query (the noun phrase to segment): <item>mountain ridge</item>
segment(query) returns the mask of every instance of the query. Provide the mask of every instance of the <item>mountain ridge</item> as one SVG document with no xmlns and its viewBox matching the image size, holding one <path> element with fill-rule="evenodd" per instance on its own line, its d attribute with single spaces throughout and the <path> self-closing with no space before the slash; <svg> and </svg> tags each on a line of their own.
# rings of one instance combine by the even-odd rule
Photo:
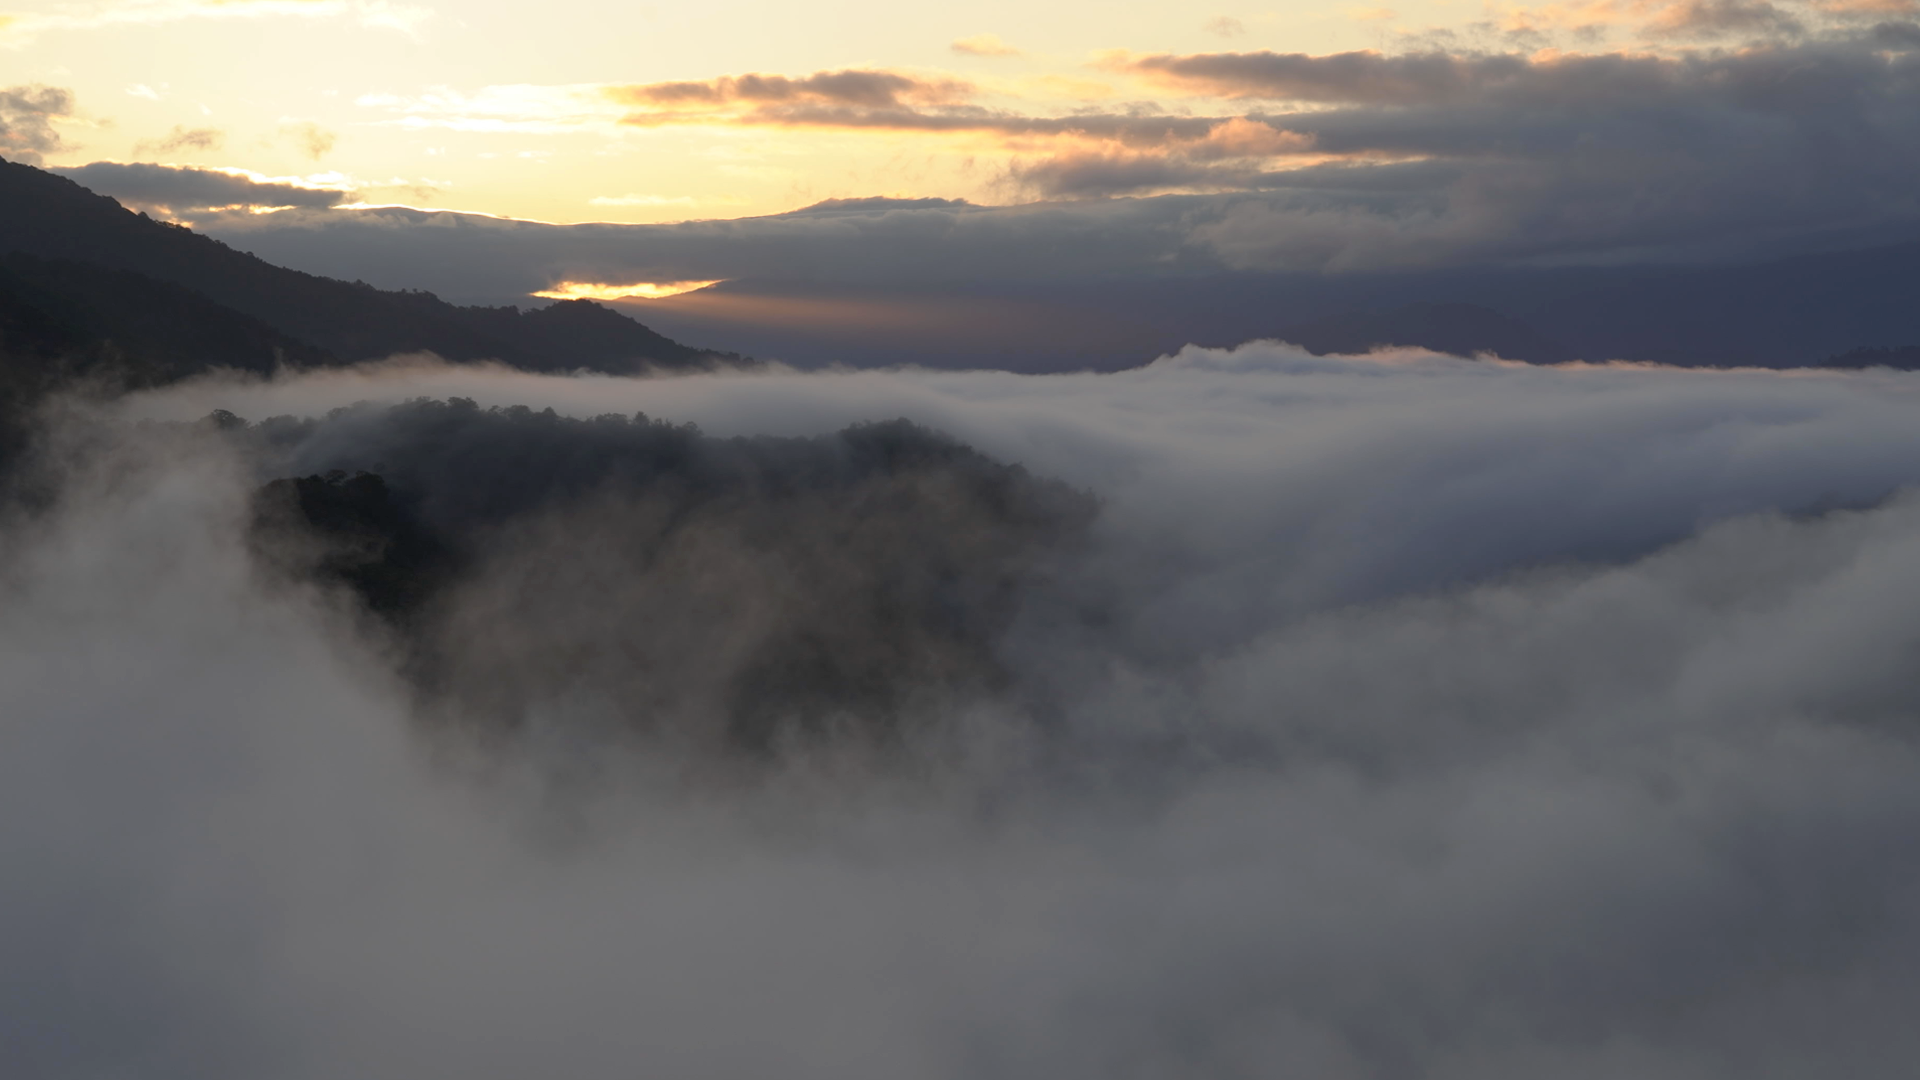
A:
<svg viewBox="0 0 1920 1080">
<path fill-rule="evenodd" d="M 277 266 L 180 225 L 158 221 L 50 172 L 0 158 L 0 256 L 22 256 L 134 275 L 188 291 L 272 330 L 305 349 L 298 359 L 305 364 L 342 364 L 409 352 L 432 352 L 456 363 L 487 359 L 530 371 L 590 370 L 612 374 L 634 374 L 654 368 L 694 368 L 742 360 L 735 354 L 686 346 L 591 300 L 562 301 L 528 312 L 515 307 L 459 307 L 423 290 L 390 291 Z M 113 299 L 81 290 L 55 301 L 111 315 Z M 254 363 L 230 364 L 212 356 L 210 366 L 257 367 Z M 87 273 L 67 271 L 70 284 Z"/>
</svg>

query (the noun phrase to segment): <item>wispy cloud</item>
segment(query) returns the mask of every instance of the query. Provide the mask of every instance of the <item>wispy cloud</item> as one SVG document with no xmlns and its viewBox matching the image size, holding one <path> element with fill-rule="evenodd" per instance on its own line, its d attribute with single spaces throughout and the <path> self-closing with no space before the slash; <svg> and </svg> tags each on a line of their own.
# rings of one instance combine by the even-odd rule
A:
<svg viewBox="0 0 1920 1080">
<path fill-rule="evenodd" d="M 356 105 L 390 114 L 393 118 L 382 123 L 417 129 L 434 128 L 466 132 L 509 132 L 539 134 L 570 132 L 597 125 L 612 128 L 626 110 L 606 97 L 604 86 L 596 84 L 554 85 L 508 84 L 488 86 L 469 94 L 448 86 L 435 86 L 420 94 L 369 93 L 356 98 Z"/>
<path fill-rule="evenodd" d="M 762 74 L 728 76 L 710 80 L 643 84 L 606 88 L 607 97 L 624 104 L 656 110 L 705 110 L 741 105 L 763 107 L 829 106 L 874 109 L 898 109 L 959 104 L 974 98 L 977 89 L 969 82 L 951 77 L 927 77 L 886 70 L 845 69 L 797 77 Z"/>
<path fill-rule="evenodd" d="M 337 135 L 313 122 L 285 122 L 280 129 L 281 135 L 293 141 L 309 159 L 317 161 L 332 151 L 337 141 Z"/>
<path fill-rule="evenodd" d="M 175 154 L 185 151 L 214 151 L 220 149 L 225 139 L 225 132 L 215 128 L 201 128 L 189 129 L 181 125 L 175 125 L 168 135 L 152 140 L 143 140 L 135 144 L 132 152 L 137 156 Z"/>
<path fill-rule="evenodd" d="M 998 35 L 989 32 L 953 41 L 949 46 L 952 51 L 959 54 L 980 57 L 1013 57 L 1022 55 L 1022 51 L 1004 42 Z"/>
</svg>

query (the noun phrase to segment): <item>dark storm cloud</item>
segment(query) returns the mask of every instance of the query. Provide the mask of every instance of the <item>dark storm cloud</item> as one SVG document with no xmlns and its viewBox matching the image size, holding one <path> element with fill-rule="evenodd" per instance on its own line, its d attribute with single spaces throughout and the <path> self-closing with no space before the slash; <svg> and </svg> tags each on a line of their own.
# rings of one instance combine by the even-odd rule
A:
<svg viewBox="0 0 1920 1080">
<path fill-rule="evenodd" d="M 727 628 L 758 632 L 757 612 L 701 609 L 730 585 L 777 600 L 864 565 L 914 566 L 922 543 L 994 567 L 995 509 L 942 488 L 886 487 L 872 504 L 788 502 L 778 483 L 728 489 L 698 544 L 667 551 L 636 504 L 567 495 L 501 541 L 465 612 L 503 679 L 535 666 L 549 689 L 510 736 L 469 743 L 399 689 L 392 639 L 327 596 L 263 580 L 245 556 L 249 493 L 280 463 L 205 425 L 92 427 L 70 452 L 59 511 L 7 529 L 0 624 L 0 849 L 16 876 L 0 926 L 9 1052 L 37 1077 L 597 1076 L 648 1072 L 850 1078 L 1309 1076 L 1326 1080 L 1905 1078 L 1916 1044 L 1920 690 L 1910 661 L 1920 558 L 1920 398 L 1912 376 L 1521 368 L 1408 354 L 1355 361 L 1260 345 L 1185 355 L 1118 377 L 893 372 L 568 380 L 422 365 L 264 383 L 201 382 L 128 403 L 130 415 L 188 421 L 218 402 L 256 418 L 284 411 L 298 463 L 413 457 L 439 445 L 419 423 L 465 406 L 405 403 L 413 395 L 476 397 L 466 422 L 528 426 L 541 452 L 468 462 L 462 489 L 591 467 L 620 441 L 689 438 L 685 429 L 590 419 L 611 409 L 698 421 L 710 449 L 805 471 L 849 421 L 902 415 L 977 448 L 946 451 L 990 473 L 1012 462 L 1095 493 L 1102 505 L 1078 558 L 1013 582 L 1019 614 L 992 632 L 1005 680 L 962 709 L 916 711 L 928 736 L 879 757 L 798 744 L 746 775 L 674 742 L 620 737 L 650 689 L 728 669 Z M 699 659 L 634 683 L 623 649 L 699 643 Z M 742 555 L 817 541 L 820 564 L 799 582 Z M 800 609 L 826 644 L 871 613 Z M 478 436 L 435 468 L 450 476 L 493 440 Z M 793 531 L 754 539 L 756 512 Z"/>
<path fill-rule="evenodd" d="M 309 188 L 286 183 L 256 181 L 248 177 L 212 169 L 141 163 L 94 162 L 85 166 L 49 169 L 97 192 L 133 205 L 165 208 L 178 213 L 230 207 L 286 207 L 325 208 L 337 206 L 348 194 L 337 190 Z"/>
<path fill-rule="evenodd" d="M 52 126 L 52 120 L 72 115 L 75 100 L 70 90 L 40 85 L 29 85 L 0 89 L 0 156 L 31 165 L 39 165 L 42 155 L 60 149 L 62 139 Z"/>
</svg>

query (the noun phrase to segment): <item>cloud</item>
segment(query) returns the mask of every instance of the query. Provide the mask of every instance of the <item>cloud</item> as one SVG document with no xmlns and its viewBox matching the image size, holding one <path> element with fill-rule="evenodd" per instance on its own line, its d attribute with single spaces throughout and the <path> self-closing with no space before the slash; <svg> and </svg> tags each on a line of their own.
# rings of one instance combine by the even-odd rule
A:
<svg viewBox="0 0 1920 1080">
<path fill-rule="evenodd" d="M 1108 56 L 1104 69 L 1185 97 L 1192 107 L 1149 103 L 1042 115 L 961 81 L 884 71 L 827 72 L 804 77 L 752 76 L 567 92 L 580 116 L 597 99 L 597 121 L 638 130 L 677 124 L 922 135 L 997 154 L 998 195 L 1015 200 L 1174 195 L 1182 201 L 1092 209 L 1051 207 L 945 210 L 876 212 L 874 222 L 815 229 L 777 216 L 663 231 L 546 230 L 522 225 L 423 235 L 420 241 L 488 251 L 482 274 L 517 275 L 527 292 L 553 281 L 720 280 L 808 265 L 808 275 L 922 278 L 937 273 L 1027 278 L 1025 267 L 1110 267 L 1114 273 L 1189 273 L 1199 268 L 1343 272 L 1522 262 L 1726 258 L 1746 252 L 1816 250 L 1906 235 L 1920 225 L 1910 177 L 1920 172 L 1920 29 L 1887 22 L 1796 41 L 1676 53 L 1347 53 L 1324 56 L 1263 52 Z M 348 230 L 382 252 L 422 218 L 393 215 L 376 222 L 208 222 L 224 235 L 305 267 L 342 272 L 319 256 L 325 230 Z M 479 123 L 465 102 L 395 104 L 424 123 Z M 553 102 L 534 93 L 501 98 L 499 123 L 519 123 Z M 877 247 L 852 244 L 848 230 L 893 238 Z"/>
<path fill-rule="evenodd" d="M 442 85 L 414 95 L 371 93 L 359 96 L 354 103 L 362 107 L 386 110 L 397 115 L 384 123 L 408 128 L 441 128 L 464 131 L 532 133 L 572 132 L 596 125 L 613 125 L 625 110 L 607 98 L 603 84 L 553 86 L 514 84 L 488 86 L 470 95 Z"/>
<path fill-rule="evenodd" d="M 224 144 L 225 134 L 223 130 L 212 128 L 187 129 L 181 125 L 176 125 L 168 135 L 156 140 L 144 140 L 136 143 L 133 152 L 138 155 L 165 154 L 175 154 L 184 151 L 216 151 Z"/>
<path fill-rule="evenodd" d="M 786 105 L 803 104 L 891 109 L 918 104 L 945 104 L 966 99 L 973 90 L 967 83 L 950 78 L 928 79 L 889 71 L 848 69 L 795 78 L 778 75 L 747 74 L 704 81 L 685 81 L 610 87 L 603 92 L 612 100 L 629 106 L 699 108 L 737 103 Z"/>
<path fill-rule="evenodd" d="M 1220 37 L 1229 38 L 1241 36 L 1246 33 L 1246 27 L 1239 19 L 1227 16 L 1220 16 L 1208 21 L 1204 28 L 1207 32 Z"/>
<path fill-rule="evenodd" d="M 1009 176 L 1016 185 L 1049 197 L 1074 197 L 1202 188 L 1234 190 L 1258 185 L 1262 160 L 1280 157 L 1295 157 L 1313 151 L 1315 138 L 1275 127 L 1268 122 L 1237 118 L 1217 123 L 1203 139 L 1141 151 L 1072 151 L 1029 162 L 1015 162 Z"/>
<path fill-rule="evenodd" d="M 1581 232 L 1609 243 L 1669 244 L 1692 232 L 1739 229 L 1764 221 L 1791 229 L 1831 227 L 1862 206 L 1910 220 L 1912 210 L 1896 179 L 1920 165 L 1920 112 L 1908 107 L 1920 70 L 1906 53 L 1890 55 L 1856 40 L 1671 58 L 1614 55 L 1488 56 L 1344 54 L 1328 57 L 1258 53 L 1132 58 L 1123 66 L 1191 92 L 1331 106 L 1262 117 L 1310 141 L 1313 150 L 1364 168 L 1407 169 L 1412 162 L 1451 163 L 1455 178 L 1393 210 L 1376 203 L 1297 199 L 1240 204 L 1229 224 L 1202 227 L 1202 240 L 1274 252 L 1262 265 L 1310 265 L 1324 244 L 1398 250 L 1411 262 L 1425 261 L 1417 246 L 1489 245 L 1482 251 L 1570 240 Z M 1831 144 L 1847 161 L 1805 172 L 1818 144 Z M 1290 186 L 1286 172 L 1244 175 L 1246 187 Z M 1638 210 L 1620 215 L 1619 192 L 1637 190 Z M 1378 264 L 1371 253 L 1348 265 Z"/>
<path fill-rule="evenodd" d="M 1904 1076 L 1920 970 L 1911 951 L 1920 783 L 1912 663 L 1920 449 L 1913 377 L 1518 368 L 1409 354 L 1348 361 L 1258 345 L 1187 354 L 1120 377 L 918 372 L 573 381 L 427 366 L 251 384 L 203 383 L 126 403 L 128 416 L 187 421 L 217 404 L 278 425 L 301 467 L 395 450 L 411 422 L 380 407 L 424 394 L 582 417 L 641 409 L 728 438 L 829 436 L 850 421 L 902 415 L 1103 500 L 1085 550 L 1047 574 L 1015 577 L 1020 617 L 997 636 L 1008 679 L 983 707 L 919 712 L 926 733 L 893 757 L 794 751 L 748 768 L 622 732 L 643 699 L 618 693 L 621 648 L 755 622 L 751 608 L 699 615 L 701 589 L 723 598 L 742 534 L 719 529 L 711 562 L 644 544 L 645 474 L 629 474 L 605 514 L 582 502 L 502 546 L 469 624 L 509 661 L 579 674 L 507 732 L 463 740 L 460 716 L 419 717 L 381 630 L 356 625 L 337 597 L 262 581 L 244 551 L 248 496 L 273 464 L 206 430 L 94 427 L 91 454 L 71 453 L 57 512 L 6 532 L 9 603 L 0 607 L 1 848 L 20 881 L 0 923 L 14 1060 L 49 1080 L 90 1075 L 596 1075 L 627 1071 L 852 1078 L 1027 1076 L 1602 1077 Z M 551 444 L 592 462 L 597 429 L 555 423 Z M 470 461 L 466 485 L 523 475 L 505 457 Z M 649 623 L 626 604 L 649 587 L 678 621 Z M 775 546 L 832 534 L 802 509 Z M 569 657 L 538 655 L 547 629 L 563 630 Z M 742 495 L 741 512 L 779 505 L 776 495 Z"/>
<path fill-rule="evenodd" d="M 318 161 L 332 151 L 337 141 L 337 134 L 322 128 L 318 124 L 311 122 L 282 125 L 281 133 L 294 141 L 311 160 Z"/>
<path fill-rule="evenodd" d="M 1440 105 L 1485 92 L 1487 88 L 1522 78 L 1532 70 L 1533 63 L 1521 55 L 1459 56 L 1446 53 L 1391 55 L 1368 51 L 1319 56 L 1262 52 L 1254 53 L 1123 55 L 1102 61 L 1107 70 L 1132 74 L 1174 89 L 1229 98 L 1378 105 Z"/>
<path fill-rule="evenodd" d="M 34 165 L 39 164 L 43 155 L 60 149 L 63 141 L 51 122 L 74 114 L 74 97 L 70 90 L 42 85 L 26 85 L 0 89 L 0 153 L 8 159 Z"/>
<path fill-rule="evenodd" d="M 936 136 L 983 135 L 1014 145 L 1112 140 L 1133 144 L 1198 139 L 1228 118 L 1164 112 L 1150 105 L 1120 111 L 1078 110 L 1065 115 L 1039 115 L 981 104 L 985 92 L 973 83 L 950 77 L 927 77 L 880 70 L 844 70 L 796 78 L 773 75 L 748 75 L 711 80 L 607 87 L 599 91 L 609 102 L 640 107 L 621 116 L 618 123 L 635 129 L 681 124 L 716 124 L 747 127 L 820 128 L 880 132 L 913 132 Z"/>
<path fill-rule="evenodd" d="M 1007 44 L 996 35 L 991 33 L 985 33 L 953 41 L 949 46 L 952 51 L 959 54 L 980 57 L 1014 57 L 1022 55 L 1021 50 Z"/>
<path fill-rule="evenodd" d="M 158 209 L 170 215 L 222 208 L 329 208 L 346 201 L 352 193 L 335 188 L 308 186 L 302 183 L 271 179 L 253 173 L 198 167 L 135 163 L 94 162 L 88 165 L 51 170 L 91 189 L 132 205 Z"/>
<path fill-rule="evenodd" d="M 1092 203 L 993 208 L 946 200 L 831 200 L 799 212 L 748 219 L 691 221 L 662 225 L 589 224 L 562 226 L 395 208 L 202 218 L 200 229 L 271 260 L 313 272 L 404 287 L 429 287 L 452 296 L 509 300 L 562 281 L 595 282 L 718 280 L 746 276 L 795 277 L 853 281 L 996 280 L 1034 281 L 1173 269 L 1206 253 L 1185 250 L 1183 216 L 1196 210 L 1192 204 Z"/>
<path fill-rule="evenodd" d="M 1793 37 L 1803 32 L 1803 23 L 1787 11 L 1765 0 L 1683 0 L 1667 7 L 1645 25 L 1642 32 L 1655 37 L 1710 38 L 1739 37 L 1748 40 L 1765 37 Z"/>
<path fill-rule="evenodd" d="M 1161 153 L 1093 152 L 1056 154 L 1033 162 L 1018 162 L 1010 168 L 1010 179 L 1020 187 L 1052 197 L 1086 197 L 1211 186 L 1232 190 L 1245 187 L 1250 179 L 1250 169 L 1223 167 Z"/>
</svg>

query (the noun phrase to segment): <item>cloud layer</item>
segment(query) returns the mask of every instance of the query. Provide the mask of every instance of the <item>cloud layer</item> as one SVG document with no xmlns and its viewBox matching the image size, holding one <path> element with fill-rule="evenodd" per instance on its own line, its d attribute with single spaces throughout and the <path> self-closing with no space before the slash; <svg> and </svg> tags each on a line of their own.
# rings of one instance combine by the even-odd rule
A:
<svg viewBox="0 0 1920 1080">
<path fill-rule="evenodd" d="M 279 208 L 321 209 L 336 206 L 350 198 L 351 192 L 277 180 L 227 170 L 162 164 L 95 162 L 82 167 L 50 169 L 98 193 L 108 195 L 132 206 L 157 209 L 172 216 L 212 210 L 239 209 L 246 212 Z"/>
<path fill-rule="evenodd" d="M 750 784 L 606 736 L 585 696 L 556 700 L 517 740 L 476 747 L 418 728 L 371 641 L 313 594 L 263 586 L 241 553 L 246 494 L 259 475 L 214 432 L 131 426 L 69 474 L 59 511 L 7 530 L 2 849 L 18 872 L 4 922 L 9 1041 L 37 1075 L 625 1074 L 650 1071 L 852 1077 L 1086 1076 L 1599 1077 L 1900 1076 L 1914 1052 L 1916 771 L 1911 592 L 1920 541 L 1913 377 L 1521 368 L 1408 354 L 1357 361 L 1255 346 L 1181 356 L 1120 377 L 894 373 L 561 380 L 425 366 L 244 386 L 206 382 L 130 402 L 131 416 L 192 418 L 217 403 L 253 417 L 448 393 L 581 415 L 641 408 L 729 435 L 817 435 L 856 420 L 902 414 L 1102 499 L 1093 548 L 1067 573 L 1022 585 L 1022 615 L 999 646 L 1017 689 L 949 721 L 908 767 L 802 755 Z M 302 452 L 350 455 L 372 447 L 342 413 Z M 563 530 L 541 550 L 558 567 L 581 536 Z"/>
<path fill-rule="evenodd" d="M 506 222 L 383 214 L 202 218 L 216 235 L 294 265 L 333 273 L 333 251 L 383 250 L 377 261 L 397 267 L 418 244 L 422 267 L 459 265 L 467 275 L 499 275 L 501 287 L 457 289 L 462 295 L 521 295 L 560 281 L 622 282 L 797 276 L 871 281 L 1156 276 L 1203 271 L 1377 272 L 1471 265 L 1716 260 L 1827 249 L 1916 235 L 1920 213 L 1910 180 L 1920 169 L 1920 35 L 1898 19 L 1729 49 L 1626 53 L 1415 52 L 1307 56 L 1265 52 L 1107 56 L 1105 68 L 1216 111 L 1211 114 L 1155 104 L 1044 115 L 997 100 L 966 81 L 879 70 L 846 70 L 796 77 L 757 75 L 601 89 L 627 126 L 688 124 L 893 133 L 981 140 L 1004 160 L 1003 193 L 1041 201 L 1002 207 L 872 204 L 865 214 L 807 212 L 677 225 L 552 227 Z"/>
</svg>

